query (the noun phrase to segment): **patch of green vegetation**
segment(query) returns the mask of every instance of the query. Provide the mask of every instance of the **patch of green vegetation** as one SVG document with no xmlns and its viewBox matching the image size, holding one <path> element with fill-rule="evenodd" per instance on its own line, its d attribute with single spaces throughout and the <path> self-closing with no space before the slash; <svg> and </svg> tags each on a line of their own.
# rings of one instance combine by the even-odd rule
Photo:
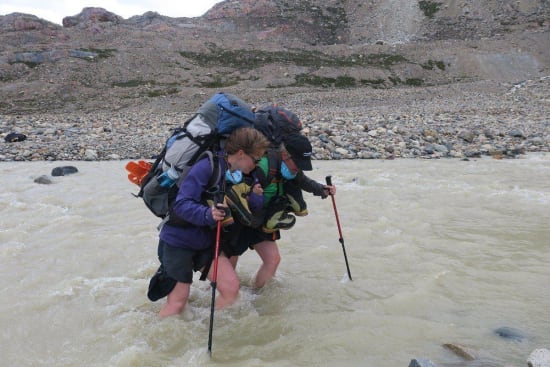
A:
<svg viewBox="0 0 550 367">
<path fill-rule="evenodd" d="M 209 53 L 205 53 L 186 51 L 179 51 L 181 56 L 192 60 L 201 65 L 209 67 L 230 67 L 244 70 L 257 68 L 272 63 L 295 64 L 301 66 L 316 66 L 318 67 L 329 64 L 329 60 L 322 53 L 314 51 L 312 52 L 299 51 L 295 52 L 250 50 L 244 49 L 230 50 L 222 49 L 212 46 Z"/>
<path fill-rule="evenodd" d="M 202 66 L 209 67 L 225 67 L 234 68 L 242 70 L 249 70 L 273 63 L 292 64 L 299 66 L 320 68 L 321 67 L 374 66 L 384 68 L 388 68 L 396 64 L 409 61 L 401 55 L 387 54 L 354 55 L 341 57 L 327 54 L 317 51 L 290 50 L 288 51 L 265 51 L 249 49 L 239 49 L 233 50 L 221 49 L 214 45 L 210 45 L 209 52 L 179 51 L 180 55 Z"/>
<path fill-rule="evenodd" d="M 295 83 L 292 84 L 292 86 L 317 86 L 327 88 L 331 87 L 338 88 L 348 88 L 355 87 L 357 83 L 355 78 L 348 76 L 339 76 L 335 78 L 329 77 L 323 77 L 315 75 L 305 74 L 300 74 L 295 77 Z"/>
<path fill-rule="evenodd" d="M 377 78 L 379 79 L 362 79 L 360 80 L 360 84 L 364 86 L 371 86 L 375 88 L 378 88 L 384 85 L 385 80 L 381 78 Z"/>
<path fill-rule="evenodd" d="M 398 77 L 389 77 L 388 79 L 394 84 L 392 85 L 397 85 L 402 83 L 401 79 Z"/>
<path fill-rule="evenodd" d="M 200 85 L 205 88 L 223 88 L 231 86 L 236 85 L 239 83 L 239 79 L 235 78 L 224 78 L 219 75 L 215 75 L 217 76 L 213 76 L 212 80 L 208 82 L 201 82 Z"/>
<path fill-rule="evenodd" d="M 445 70 L 446 66 L 444 62 L 442 61 L 435 61 L 435 64 L 437 68 L 443 71 Z"/>
<path fill-rule="evenodd" d="M 405 80 L 405 84 L 409 86 L 420 86 L 424 84 L 424 82 L 422 79 L 418 78 L 408 78 Z"/>
<path fill-rule="evenodd" d="M 8 63 L 11 65 L 20 63 L 25 65 L 30 68 L 34 68 L 41 64 L 40 62 L 21 61 L 15 61 Z"/>
<path fill-rule="evenodd" d="M 324 77 L 316 75 L 306 74 L 300 74 L 295 77 L 295 82 L 290 86 L 315 86 L 325 88 L 351 88 L 359 86 L 370 86 L 374 88 L 380 88 L 384 87 L 385 79 L 381 78 L 371 80 L 367 79 L 362 79 L 358 81 L 354 78 L 349 76 L 328 77 Z M 395 85 L 399 85 L 402 84 L 410 86 L 420 86 L 424 85 L 424 80 L 419 78 L 409 78 L 403 81 L 398 77 L 391 77 L 387 78 Z M 272 88 L 276 88 L 273 85 Z"/>
<path fill-rule="evenodd" d="M 334 82 L 334 86 L 337 88 L 343 88 L 354 87 L 356 86 L 356 82 L 355 78 L 348 76 L 338 76 Z"/>
<path fill-rule="evenodd" d="M 395 86 L 403 84 L 403 85 L 412 86 L 420 86 L 424 85 L 424 80 L 420 78 L 407 78 L 404 82 L 401 78 L 397 76 L 387 78 L 393 83 L 394 87 Z"/>
<path fill-rule="evenodd" d="M 433 70 L 434 66 L 433 62 L 432 60 L 428 60 L 426 63 L 422 64 L 419 65 L 424 69 L 429 70 Z"/>
<path fill-rule="evenodd" d="M 445 70 L 445 63 L 442 61 L 428 60 L 426 63 L 422 64 L 420 64 L 421 67 L 427 70 L 433 70 L 435 66 L 436 67 L 441 70 Z"/>
<path fill-rule="evenodd" d="M 0 82 L 9 82 L 14 80 L 16 79 L 12 76 L 0 76 Z"/>
<path fill-rule="evenodd" d="M 423 12 L 426 17 L 431 18 L 435 15 L 435 13 L 439 11 L 442 4 L 443 3 L 422 0 L 418 2 L 419 6 L 419 7 Z"/>
<path fill-rule="evenodd" d="M 144 85 L 154 85 L 157 83 L 153 80 L 148 80 L 150 81 L 135 79 L 131 80 L 130 80 L 123 82 L 116 82 L 112 83 L 112 86 L 120 87 L 125 88 L 129 88 L 136 87 Z"/>
<path fill-rule="evenodd" d="M 299 74 L 295 76 L 295 83 L 291 86 L 306 86 L 306 85 L 326 87 L 333 85 L 336 79 L 334 78 L 322 77 L 314 75 L 304 74 Z"/>
<path fill-rule="evenodd" d="M 150 97 L 156 97 L 169 95 L 178 93 L 178 89 L 176 88 L 170 88 L 166 90 L 158 89 L 149 92 L 146 94 Z"/>
<path fill-rule="evenodd" d="M 366 57 L 368 65 L 378 66 L 384 68 L 388 68 L 394 65 L 401 63 L 408 62 L 408 61 L 405 57 L 401 55 L 387 54 L 371 54 Z"/>
</svg>

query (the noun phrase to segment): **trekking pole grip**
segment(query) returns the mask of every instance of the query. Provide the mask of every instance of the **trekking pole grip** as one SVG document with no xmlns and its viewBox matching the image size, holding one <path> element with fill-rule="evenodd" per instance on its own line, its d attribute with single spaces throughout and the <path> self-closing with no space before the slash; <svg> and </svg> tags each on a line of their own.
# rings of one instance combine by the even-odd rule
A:
<svg viewBox="0 0 550 367">
<path fill-rule="evenodd" d="M 217 209 L 217 204 L 220 204 L 224 202 L 224 193 L 221 191 L 217 191 L 214 196 L 214 202 Z"/>
<path fill-rule="evenodd" d="M 330 175 L 328 176 L 326 176 L 326 183 L 328 186 L 332 186 L 332 180 Z"/>
</svg>

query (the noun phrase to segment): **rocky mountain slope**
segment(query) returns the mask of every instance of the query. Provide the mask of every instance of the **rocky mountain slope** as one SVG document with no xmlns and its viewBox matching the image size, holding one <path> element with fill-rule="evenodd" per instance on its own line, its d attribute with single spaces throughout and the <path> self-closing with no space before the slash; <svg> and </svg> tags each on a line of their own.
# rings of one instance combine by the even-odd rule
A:
<svg viewBox="0 0 550 367">
<path fill-rule="evenodd" d="M 151 12 L 125 19 L 102 8 L 85 8 L 80 14 L 64 18 L 62 27 L 30 15 L 14 13 L 0 17 L 0 108 L 3 113 L 68 112 L 74 111 L 115 110 L 147 105 L 167 104 L 170 109 L 192 110 L 208 95 L 220 89 L 233 90 L 255 102 L 300 91 L 351 88 L 387 89 L 408 88 L 486 80 L 515 82 L 550 74 L 550 2 L 546 0 L 490 0 L 486 1 L 462 0 L 423 1 L 403 0 L 342 0 L 289 2 L 284 0 L 228 0 L 219 3 L 200 18 L 170 18 Z"/>
</svg>

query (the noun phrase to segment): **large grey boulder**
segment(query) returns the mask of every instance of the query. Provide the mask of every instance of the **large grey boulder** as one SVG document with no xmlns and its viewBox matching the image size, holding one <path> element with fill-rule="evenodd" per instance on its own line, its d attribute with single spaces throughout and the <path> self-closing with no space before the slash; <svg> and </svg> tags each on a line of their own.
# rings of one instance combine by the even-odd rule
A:
<svg viewBox="0 0 550 367">
<path fill-rule="evenodd" d="M 543 348 L 539 349 L 535 349 L 529 356 L 527 360 L 527 363 L 528 367 L 550 367 L 550 350 Z"/>
</svg>

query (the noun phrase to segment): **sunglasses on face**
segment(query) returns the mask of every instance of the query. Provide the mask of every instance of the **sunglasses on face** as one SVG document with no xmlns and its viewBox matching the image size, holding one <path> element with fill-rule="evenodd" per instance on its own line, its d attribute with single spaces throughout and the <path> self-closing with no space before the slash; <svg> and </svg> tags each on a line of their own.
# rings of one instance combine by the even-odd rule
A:
<svg viewBox="0 0 550 367">
<path fill-rule="evenodd" d="M 251 155 L 250 156 L 250 157 L 254 163 L 254 164 L 258 164 L 261 161 L 262 157 L 258 158 L 256 158 Z"/>
</svg>

